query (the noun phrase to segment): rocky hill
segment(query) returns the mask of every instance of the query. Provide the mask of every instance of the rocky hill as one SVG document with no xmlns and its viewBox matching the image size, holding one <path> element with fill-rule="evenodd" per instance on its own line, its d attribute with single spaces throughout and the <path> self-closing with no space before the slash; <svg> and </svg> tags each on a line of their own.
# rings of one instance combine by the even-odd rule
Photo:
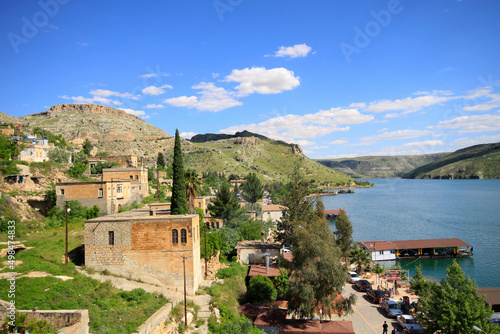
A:
<svg viewBox="0 0 500 334">
<path fill-rule="evenodd" d="M 195 136 L 193 141 L 182 140 L 182 145 L 186 167 L 193 168 L 200 172 L 219 172 L 227 175 L 234 173 L 243 176 L 255 171 L 263 180 L 274 181 L 287 181 L 289 176 L 295 168 L 299 168 L 308 180 L 324 185 L 333 184 L 349 185 L 353 181 L 350 177 L 322 165 L 304 156 L 299 145 L 272 140 L 264 136 L 245 131 L 232 135 L 207 134 Z M 172 160 L 174 139 L 165 132 L 135 116 L 127 114 L 122 110 L 93 104 L 65 104 L 54 106 L 44 112 L 17 118 L 0 113 L 0 122 L 23 124 L 25 133 L 36 127 L 42 128 L 62 136 L 76 146 L 82 145 L 86 138 L 90 140 L 98 152 L 106 152 L 110 154 L 129 154 L 136 155 L 143 161 L 155 161 L 159 151 L 165 155 L 170 164 Z"/>
<path fill-rule="evenodd" d="M 355 158 L 331 159 L 318 159 L 316 161 L 328 167 L 333 168 L 354 178 L 391 178 L 400 177 L 416 168 L 441 158 L 447 155 L 446 153 L 431 154 L 412 156 L 371 156 Z"/>
<path fill-rule="evenodd" d="M 420 167 L 403 175 L 403 178 L 422 179 L 485 179 L 500 178 L 500 143 L 488 144 L 477 145 L 462 149 L 448 155 L 440 159 Z"/>
<path fill-rule="evenodd" d="M 21 117 L 14 117 L 4 114 L 0 114 L 0 122 L 22 124 L 25 132 L 37 127 L 47 130 L 55 134 L 60 135 L 75 145 L 80 145 L 87 139 L 106 150 L 106 144 L 117 140 L 127 142 L 149 140 L 153 140 L 171 137 L 164 131 L 155 127 L 136 116 L 128 114 L 124 110 L 93 104 L 63 104 L 53 106 L 49 109 L 39 113 Z"/>
</svg>

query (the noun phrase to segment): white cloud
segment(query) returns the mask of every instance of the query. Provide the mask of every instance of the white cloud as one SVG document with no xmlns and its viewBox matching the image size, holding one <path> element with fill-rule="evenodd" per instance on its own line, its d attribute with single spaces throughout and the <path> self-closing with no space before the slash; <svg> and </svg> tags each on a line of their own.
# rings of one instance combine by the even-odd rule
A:
<svg viewBox="0 0 500 334">
<path fill-rule="evenodd" d="M 132 95 L 131 93 L 120 93 L 115 91 L 99 89 L 97 89 L 90 91 L 91 96 L 92 95 L 102 97 L 108 97 L 113 96 L 126 98 L 133 99 L 137 99 L 137 97 Z"/>
<path fill-rule="evenodd" d="M 306 57 L 311 50 L 311 47 L 310 47 L 305 44 L 298 44 L 289 47 L 281 46 L 279 49 L 274 55 L 274 57 L 284 57 L 293 58 L 302 57 Z"/>
<path fill-rule="evenodd" d="M 458 133 L 472 133 L 479 132 L 500 131 L 500 115 L 492 115 L 488 114 L 486 115 L 464 116 L 458 117 L 454 119 L 445 121 L 440 121 L 436 127 L 442 129 L 458 129 Z"/>
<path fill-rule="evenodd" d="M 341 154 L 339 155 L 332 155 L 320 156 L 313 158 L 316 159 L 331 159 L 348 158 L 352 158 L 360 156 L 357 154 Z"/>
<path fill-rule="evenodd" d="M 140 116 L 144 116 L 141 118 L 143 118 L 147 117 L 143 115 L 145 115 L 145 113 L 146 112 L 137 110 L 129 109 L 120 109 L 126 112 L 128 114 L 130 114 L 138 117 Z M 147 118 L 149 118 L 148 116 Z"/>
<path fill-rule="evenodd" d="M 418 148 L 425 147 L 442 146 L 446 144 L 442 141 L 438 140 L 428 140 L 430 141 L 413 142 L 404 144 L 403 147 L 408 148 Z"/>
<path fill-rule="evenodd" d="M 386 140 L 407 139 L 416 138 L 432 134 L 432 131 L 428 130 L 396 130 L 398 131 L 387 132 L 383 132 L 383 133 L 371 136 L 362 137 L 360 141 L 369 141 L 367 142 L 374 141 Z"/>
<path fill-rule="evenodd" d="M 447 67 L 445 68 L 444 68 L 438 71 L 438 73 L 441 73 L 446 72 L 452 70 L 454 70 L 454 67 Z"/>
<path fill-rule="evenodd" d="M 152 109 L 164 108 L 165 107 L 161 104 L 147 104 L 145 107 L 145 108 Z"/>
<path fill-rule="evenodd" d="M 263 67 L 253 67 L 240 70 L 233 70 L 230 75 L 226 76 L 225 81 L 230 82 L 236 82 L 240 83 L 236 88 L 239 92 L 239 96 L 246 96 L 253 93 L 266 94 L 273 94 L 280 93 L 286 90 L 290 90 L 300 85 L 299 78 L 294 76 L 294 72 L 283 68 L 266 69 Z"/>
<path fill-rule="evenodd" d="M 318 150 L 325 149 L 329 148 L 329 146 L 312 146 L 307 148 L 310 148 L 308 149 L 314 150 Z"/>
<path fill-rule="evenodd" d="M 475 111 L 482 112 L 491 110 L 500 107 L 500 94 L 491 94 L 488 89 L 479 90 L 470 94 L 475 97 L 478 95 L 480 97 L 484 97 L 482 100 L 485 98 L 489 98 L 490 100 L 483 103 L 479 103 L 474 105 L 463 107 L 463 111 L 468 111 L 466 112 Z M 474 98 L 471 102 L 476 102 Z"/>
<path fill-rule="evenodd" d="M 349 106 L 349 107 L 354 108 L 364 108 L 366 107 L 366 103 L 362 102 L 357 102 L 359 103 L 351 103 Z"/>
<path fill-rule="evenodd" d="M 339 125 L 359 124 L 367 122 L 373 119 L 373 115 L 364 115 L 355 109 L 332 108 L 329 110 L 321 110 L 315 114 L 297 115 L 291 114 L 272 118 L 258 124 L 250 124 L 234 126 L 219 131 L 223 133 L 234 133 L 238 131 L 246 130 L 263 134 L 271 138 L 283 140 L 287 142 L 296 142 L 296 138 L 303 139 L 320 137 L 333 132 L 346 131 L 350 130 L 348 126 L 342 127 Z"/>
<path fill-rule="evenodd" d="M 486 136 L 486 135 L 473 138 L 466 137 L 458 139 L 450 143 L 450 145 L 458 148 L 462 148 L 471 146 L 479 144 L 483 144 L 500 142 L 500 134 L 498 135 Z"/>
<path fill-rule="evenodd" d="M 76 44 L 80 46 L 85 47 L 89 45 L 89 43 L 83 42 L 76 42 Z"/>
<path fill-rule="evenodd" d="M 336 141 L 329 142 L 329 145 L 340 145 L 348 143 L 348 141 L 344 140 L 334 140 Z"/>
<path fill-rule="evenodd" d="M 142 119 L 150 119 L 150 115 L 144 115 L 146 116 L 141 116 Z"/>
<path fill-rule="evenodd" d="M 138 77 L 145 78 L 151 78 L 156 77 L 159 75 L 156 73 L 150 73 L 146 74 L 143 74 Z"/>
<path fill-rule="evenodd" d="M 218 73 L 212 73 L 212 78 L 215 79 L 221 75 Z"/>
<path fill-rule="evenodd" d="M 200 98 L 193 96 L 189 97 L 185 96 L 167 99 L 162 102 L 175 106 L 180 107 L 196 108 L 201 111 L 212 111 L 217 112 L 232 107 L 242 105 L 242 103 L 232 97 L 233 93 L 221 87 L 216 86 L 210 82 L 201 82 L 200 84 L 192 86 L 193 89 L 199 89 Z"/>
<path fill-rule="evenodd" d="M 71 99 L 74 103 L 81 104 L 90 104 L 97 103 L 109 105 L 117 102 L 119 101 L 114 101 L 110 99 L 102 97 L 96 96 L 92 97 L 92 98 L 80 96 L 74 96 L 68 97 L 66 96 L 67 99 Z"/>
<path fill-rule="evenodd" d="M 381 133 L 379 132 L 384 132 L 388 130 L 388 128 L 384 128 L 376 131 L 378 132 Z"/>
<path fill-rule="evenodd" d="M 149 86 L 143 89 L 142 92 L 147 95 L 160 95 L 164 93 L 165 93 L 165 88 L 171 89 L 174 88 L 170 85 L 166 84 L 159 87 L 155 86 Z"/>
<path fill-rule="evenodd" d="M 437 95 L 423 95 L 418 97 L 413 98 L 409 97 L 404 99 L 389 100 L 385 100 L 375 101 L 369 103 L 365 110 L 376 112 L 380 112 L 400 110 L 410 112 L 414 112 L 426 107 L 437 104 L 445 102 L 449 100 L 458 98 L 459 97 L 446 95 L 447 96 Z M 421 93 L 427 93 L 426 91 Z"/>
<path fill-rule="evenodd" d="M 185 139 L 190 139 L 194 136 L 198 134 L 199 133 L 191 132 L 183 132 L 179 134 L 179 136 Z"/>
<path fill-rule="evenodd" d="M 301 147 L 305 147 L 315 145 L 316 143 L 312 141 L 306 140 L 299 140 L 295 142 L 297 144 L 301 146 Z"/>
</svg>

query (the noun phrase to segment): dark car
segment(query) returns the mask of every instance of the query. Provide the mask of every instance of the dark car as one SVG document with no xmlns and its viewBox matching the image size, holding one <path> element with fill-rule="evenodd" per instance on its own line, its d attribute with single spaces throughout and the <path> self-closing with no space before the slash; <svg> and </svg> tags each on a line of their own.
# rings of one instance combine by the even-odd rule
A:
<svg viewBox="0 0 500 334">
<path fill-rule="evenodd" d="M 388 298 L 387 293 L 383 290 L 368 290 L 366 293 L 369 298 L 375 303 L 380 303 Z"/>
<path fill-rule="evenodd" d="M 390 300 L 386 300 L 388 301 L 383 301 L 380 305 L 381 308 L 386 312 L 387 316 L 395 318 L 398 316 L 403 314 L 401 310 L 398 302 Z"/>
<path fill-rule="evenodd" d="M 355 281 L 355 286 L 357 287 L 359 291 L 367 291 L 372 289 L 372 286 L 370 282 L 366 280 L 360 280 L 356 282 Z"/>
</svg>

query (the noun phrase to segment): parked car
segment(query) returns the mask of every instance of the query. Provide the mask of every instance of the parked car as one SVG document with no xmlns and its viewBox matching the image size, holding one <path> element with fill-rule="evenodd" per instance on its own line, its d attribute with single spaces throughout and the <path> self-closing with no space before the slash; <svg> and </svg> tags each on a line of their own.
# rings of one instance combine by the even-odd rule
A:
<svg viewBox="0 0 500 334">
<path fill-rule="evenodd" d="M 387 293 L 383 290 L 368 290 L 366 293 L 369 298 L 375 303 L 381 304 L 380 303 L 388 298 L 388 297 Z"/>
<path fill-rule="evenodd" d="M 356 287 L 357 287 L 359 291 L 367 291 L 373 288 L 370 282 L 366 280 L 359 280 L 354 283 Z"/>
<path fill-rule="evenodd" d="M 399 303 L 391 300 L 387 300 L 380 303 L 380 307 L 386 312 L 387 316 L 395 318 L 398 316 L 403 314 L 399 306 Z"/>
<path fill-rule="evenodd" d="M 355 272 L 349 271 L 348 273 L 350 276 L 350 283 L 354 283 L 353 284 L 358 281 L 361 280 L 360 276 Z"/>
<path fill-rule="evenodd" d="M 397 317 L 397 321 L 400 326 L 404 329 L 406 328 L 408 332 L 408 333 L 412 333 L 419 334 L 424 333 L 422 326 L 418 323 L 414 317 L 410 315 L 400 315 L 398 316 Z"/>
</svg>

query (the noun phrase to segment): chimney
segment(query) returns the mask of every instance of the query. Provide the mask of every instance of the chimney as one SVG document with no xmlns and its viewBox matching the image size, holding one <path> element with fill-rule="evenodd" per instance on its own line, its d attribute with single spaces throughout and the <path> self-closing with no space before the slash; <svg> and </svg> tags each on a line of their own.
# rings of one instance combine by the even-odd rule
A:
<svg viewBox="0 0 500 334">
<path fill-rule="evenodd" d="M 269 274 L 269 255 L 266 255 L 266 273 Z"/>
</svg>

